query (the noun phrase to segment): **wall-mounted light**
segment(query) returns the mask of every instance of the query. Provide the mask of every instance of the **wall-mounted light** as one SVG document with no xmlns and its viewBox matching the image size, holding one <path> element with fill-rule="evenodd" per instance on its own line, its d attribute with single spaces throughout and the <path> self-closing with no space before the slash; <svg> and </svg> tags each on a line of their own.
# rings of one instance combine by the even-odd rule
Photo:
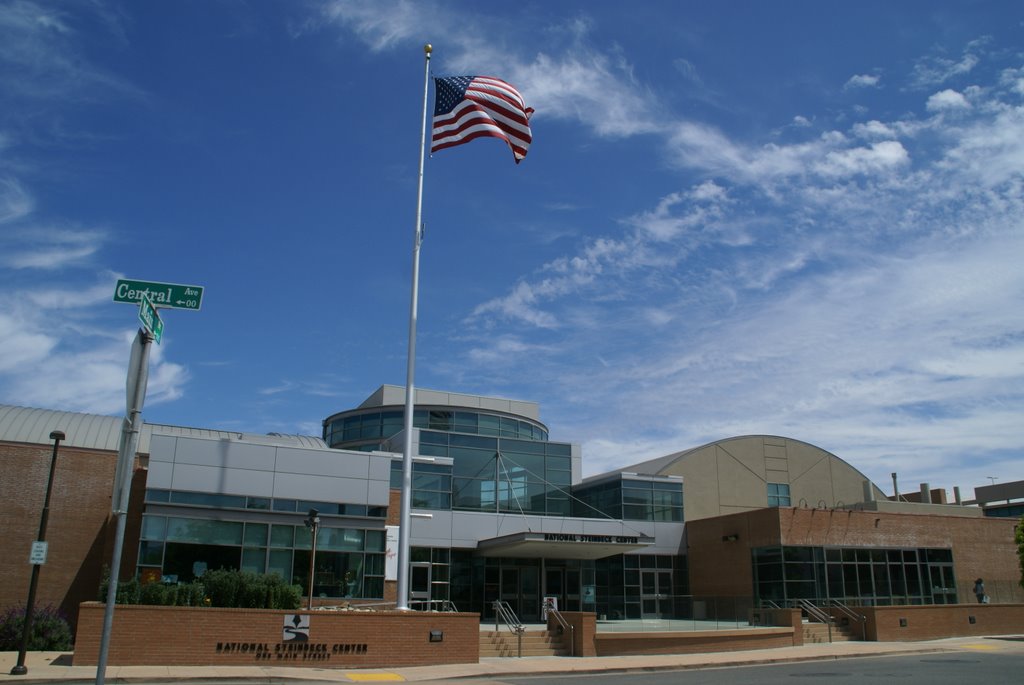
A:
<svg viewBox="0 0 1024 685">
<path fill-rule="evenodd" d="M 439 630 L 430 630 L 429 635 L 429 642 L 443 642 L 443 631 Z"/>
<path fill-rule="evenodd" d="M 739 538 L 738 534 L 731 534 L 722 536 L 722 542 L 736 542 Z"/>
</svg>

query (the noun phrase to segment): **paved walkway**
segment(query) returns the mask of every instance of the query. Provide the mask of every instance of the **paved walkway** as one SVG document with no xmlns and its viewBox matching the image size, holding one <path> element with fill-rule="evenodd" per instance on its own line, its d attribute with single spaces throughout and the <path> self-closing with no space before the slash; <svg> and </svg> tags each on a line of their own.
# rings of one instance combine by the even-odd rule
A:
<svg viewBox="0 0 1024 685">
<path fill-rule="evenodd" d="M 684 655 L 572 658 L 560 657 L 484 658 L 479 663 L 382 669 L 311 668 L 259 666 L 108 666 L 105 681 L 110 684 L 175 681 L 216 682 L 222 685 L 246 682 L 277 683 L 360 682 L 413 681 L 424 682 L 454 679 L 475 679 L 572 673 L 576 674 L 731 667 L 748 665 L 924 653 L 997 651 L 1024 654 L 1023 636 L 956 638 L 923 642 L 841 642 L 772 649 Z M 66 685 L 95 682 L 95 666 L 72 666 L 70 653 L 50 652 L 29 652 L 26 662 L 29 674 L 22 676 L 8 675 L 17 660 L 17 652 L 0 652 L 0 685 L 12 683 L 59 683 Z"/>
</svg>

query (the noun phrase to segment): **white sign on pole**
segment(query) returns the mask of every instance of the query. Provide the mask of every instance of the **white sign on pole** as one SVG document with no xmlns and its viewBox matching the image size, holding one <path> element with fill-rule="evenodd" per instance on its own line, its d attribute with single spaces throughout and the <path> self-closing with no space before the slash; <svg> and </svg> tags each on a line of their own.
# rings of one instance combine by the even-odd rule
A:
<svg viewBox="0 0 1024 685">
<path fill-rule="evenodd" d="M 397 580 L 398 574 L 398 560 L 399 526 L 385 526 L 386 530 L 386 547 L 385 570 L 385 579 L 390 581 Z"/>
<path fill-rule="evenodd" d="M 29 562 L 33 565 L 42 565 L 46 563 L 48 548 L 48 543 L 44 541 L 34 541 L 31 548 Z"/>
</svg>

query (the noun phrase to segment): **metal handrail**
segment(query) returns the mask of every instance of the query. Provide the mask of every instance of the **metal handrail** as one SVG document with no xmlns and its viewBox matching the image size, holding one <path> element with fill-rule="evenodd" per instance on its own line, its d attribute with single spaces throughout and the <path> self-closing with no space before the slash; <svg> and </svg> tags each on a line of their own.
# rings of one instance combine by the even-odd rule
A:
<svg viewBox="0 0 1024 685">
<path fill-rule="evenodd" d="M 801 599 L 796 601 L 800 608 L 807 612 L 808 616 L 813 618 L 822 623 L 826 624 L 828 631 L 828 637 L 829 643 L 833 643 L 832 630 L 833 617 L 830 614 L 818 607 L 810 601 Z"/>
<path fill-rule="evenodd" d="M 495 613 L 495 628 L 496 632 L 500 631 L 500 622 L 504 621 L 512 633 L 516 634 L 518 643 L 518 656 L 522 658 L 522 637 L 525 627 L 519 620 L 510 606 L 507 602 L 500 600 L 494 600 L 493 605 Z"/>
<path fill-rule="evenodd" d="M 410 608 L 414 605 L 419 606 L 426 605 L 426 611 L 454 612 L 458 612 L 458 610 L 452 601 L 447 599 L 439 599 L 437 600 L 410 600 L 409 602 Z M 438 610 L 434 609 L 434 605 L 439 605 L 442 607 Z"/>
<path fill-rule="evenodd" d="M 867 617 L 854 611 L 854 610 L 838 600 L 832 599 L 829 606 L 837 608 L 842 613 L 848 617 L 860 622 L 862 630 L 862 640 L 866 642 L 866 629 Z"/>
<path fill-rule="evenodd" d="M 550 607 L 547 610 L 547 616 L 553 616 L 556 620 L 562 633 L 563 633 L 567 627 L 570 635 L 570 656 L 575 656 L 574 626 L 566 620 L 558 610 Z"/>
</svg>

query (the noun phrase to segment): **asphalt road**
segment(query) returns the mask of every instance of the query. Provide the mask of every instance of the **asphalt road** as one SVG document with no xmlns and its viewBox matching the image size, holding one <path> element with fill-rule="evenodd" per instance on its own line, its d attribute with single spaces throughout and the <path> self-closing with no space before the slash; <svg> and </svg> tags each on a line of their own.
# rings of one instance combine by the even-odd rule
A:
<svg viewBox="0 0 1024 685">
<path fill-rule="evenodd" d="M 662 685 L 669 682 L 675 685 L 734 685 L 738 683 L 756 683 L 760 685 L 813 685 L 843 683 L 868 683 L 910 685 L 956 685 L 973 684 L 996 685 L 1018 685 L 1024 682 L 1024 653 L 965 653 L 958 654 L 912 655 L 896 657 L 861 658 L 813 662 L 692 670 L 574 675 L 569 674 L 525 678 L 475 679 L 471 682 L 516 685 L 570 685 L 573 681 L 590 685 Z"/>
</svg>

